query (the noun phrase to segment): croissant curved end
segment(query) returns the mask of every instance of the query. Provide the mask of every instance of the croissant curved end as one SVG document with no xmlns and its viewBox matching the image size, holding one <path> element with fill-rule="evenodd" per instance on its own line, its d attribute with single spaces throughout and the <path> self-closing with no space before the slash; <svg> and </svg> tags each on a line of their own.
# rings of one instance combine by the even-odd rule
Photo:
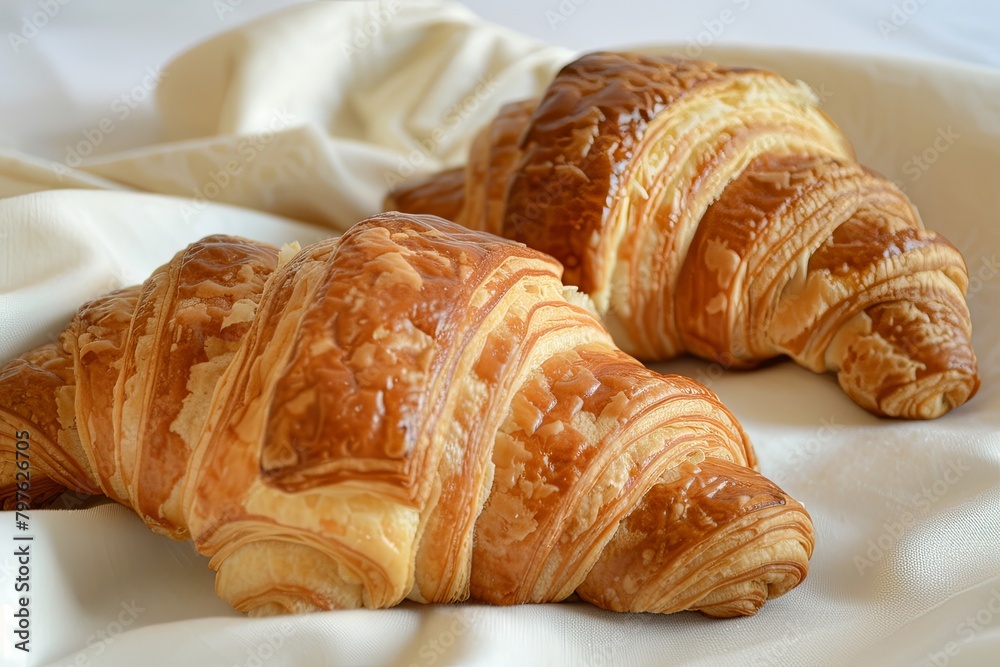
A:
<svg viewBox="0 0 1000 667">
<path fill-rule="evenodd" d="M 836 363 L 838 381 L 846 393 L 860 405 L 877 415 L 911 419 L 935 419 L 963 404 L 975 395 L 980 383 L 975 355 L 969 341 L 968 317 L 964 300 L 957 297 L 940 303 L 888 302 L 871 307 L 848 322 L 830 347 L 831 352 L 840 352 L 840 359 Z"/>
<path fill-rule="evenodd" d="M 890 391 L 881 393 L 873 401 L 869 386 L 859 387 L 848 373 L 838 373 L 838 381 L 846 393 L 860 405 L 875 414 L 881 416 L 927 420 L 939 418 L 958 406 L 962 405 L 976 394 L 980 382 L 977 374 L 959 370 L 949 370 L 898 385 Z"/>
<path fill-rule="evenodd" d="M 711 616 L 726 617 L 755 614 L 768 598 L 778 597 L 798 585 L 805 578 L 814 544 L 811 521 L 805 508 L 759 474 L 723 460 L 707 459 L 698 464 L 687 462 L 669 472 L 624 521 L 579 590 L 580 596 L 603 607 L 620 611 L 651 611 L 666 613 L 692 608 Z"/>
</svg>

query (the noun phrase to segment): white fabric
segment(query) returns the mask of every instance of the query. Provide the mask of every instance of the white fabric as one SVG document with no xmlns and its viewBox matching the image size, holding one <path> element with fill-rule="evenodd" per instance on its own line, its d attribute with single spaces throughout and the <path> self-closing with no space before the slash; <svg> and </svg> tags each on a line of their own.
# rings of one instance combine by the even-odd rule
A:
<svg viewBox="0 0 1000 667">
<path fill-rule="evenodd" d="M 978 0 L 836 0 L 704 0 L 698 3 L 682 0 L 497 0 L 462 0 L 465 4 L 485 18 L 543 41 L 577 50 L 611 49 L 638 44 L 671 44 L 690 57 L 701 57 L 700 48 L 722 45 L 738 45 L 945 59 L 1000 68 L 1000 4 Z"/>
<path fill-rule="evenodd" d="M 131 513 L 117 506 L 31 513 L 31 654 L 14 650 L 14 515 L 0 514 L 0 657 L 3 665 L 234 665 L 382 664 L 416 665 L 911 664 L 994 665 L 1000 652 L 1000 339 L 999 190 L 994 181 L 1000 170 L 1000 75 L 977 67 L 789 51 L 713 48 L 704 54 L 721 61 L 766 66 L 814 86 L 829 113 L 855 142 L 861 160 L 902 183 L 929 225 L 949 237 L 965 254 L 973 279 L 969 298 L 984 387 L 969 404 L 933 423 L 876 420 L 849 401 L 832 380 L 783 363 L 750 373 L 724 373 L 702 361 L 682 360 L 661 366 L 710 384 L 742 421 L 757 446 L 763 472 L 808 506 L 817 527 L 817 546 L 806 583 L 747 620 L 718 621 L 687 613 L 665 617 L 606 613 L 581 603 L 503 608 L 468 605 L 346 611 L 262 620 L 244 619 L 215 598 L 208 562 L 190 547 L 151 534 Z M 239 233 L 272 241 L 316 241 L 377 210 L 388 180 L 462 161 L 470 136 L 502 103 L 537 92 L 570 55 L 482 22 L 458 6 L 372 6 L 346 3 L 297 7 L 217 37 L 181 56 L 159 76 L 160 130 L 170 143 L 136 145 L 84 159 L 78 168 L 9 148 L 0 157 L 0 239 L 0 359 L 54 336 L 81 301 L 123 283 L 134 282 L 189 241 L 211 232 Z M 366 27 L 375 34 L 368 46 L 354 40 Z"/>
</svg>

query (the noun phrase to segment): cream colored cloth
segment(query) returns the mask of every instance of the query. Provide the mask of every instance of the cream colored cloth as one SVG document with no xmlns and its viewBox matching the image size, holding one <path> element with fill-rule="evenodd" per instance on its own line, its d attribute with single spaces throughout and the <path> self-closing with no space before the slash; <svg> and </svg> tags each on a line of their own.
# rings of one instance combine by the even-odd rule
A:
<svg viewBox="0 0 1000 667">
<path fill-rule="evenodd" d="M 463 161 L 471 134 L 505 102 L 537 93 L 570 54 L 484 23 L 460 6 L 395 1 L 378 3 L 315 3 L 292 8 L 199 45 L 176 59 L 161 74 L 156 100 L 168 142 L 123 153 L 92 160 L 85 131 L 58 164 L 0 151 L 0 197 L 66 187 L 137 190 L 193 198 L 192 218 L 209 203 L 228 203 L 326 225 L 340 231 L 379 208 L 387 183 Z M 92 144 L 99 140 L 100 127 L 91 128 Z"/>
<path fill-rule="evenodd" d="M 810 509 L 817 529 L 816 551 L 806 583 L 750 618 L 722 622 L 687 613 L 664 617 L 607 613 L 579 603 L 501 608 L 467 605 L 343 611 L 263 620 L 244 619 L 214 597 L 212 571 L 192 547 L 152 535 L 131 513 L 113 504 L 85 510 L 31 511 L 31 654 L 14 650 L 10 622 L 14 607 L 13 516 L 0 515 L 0 605 L 3 615 L 2 664 L 377 665 L 646 665 L 995 664 L 1000 651 L 1000 235 L 998 227 L 1000 155 L 1000 78 L 991 72 L 919 62 L 769 51 L 713 49 L 704 54 L 726 63 L 763 65 L 813 85 L 867 164 L 899 180 L 918 205 L 927 225 L 945 234 L 965 253 L 972 276 L 971 307 L 984 387 L 969 404 L 931 424 L 876 420 L 849 401 L 830 379 L 784 363 L 751 373 L 727 373 L 692 359 L 660 366 L 710 384 L 742 421 L 759 449 L 762 470 Z M 0 279 L 0 359 L 56 335 L 81 301 L 121 284 L 135 282 L 189 241 L 216 231 L 304 244 L 340 231 L 377 209 L 390 183 L 463 160 L 471 136 L 504 102 L 538 93 L 569 55 L 482 22 L 452 5 L 332 3 L 297 7 L 215 38 L 183 54 L 164 71 L 156 96 L 167 141 L 108 156 L 54 163 L 9 151 L 0 157 Z M 75 154 L 89 153 L 83 133 Z"/>
</svg>

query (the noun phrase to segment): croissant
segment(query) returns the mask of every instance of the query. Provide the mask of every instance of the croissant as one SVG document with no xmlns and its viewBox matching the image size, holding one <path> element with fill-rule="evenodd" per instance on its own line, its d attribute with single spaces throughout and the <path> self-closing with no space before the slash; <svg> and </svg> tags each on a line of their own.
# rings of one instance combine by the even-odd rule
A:
<svg viewBox="0 0 1000 667">
<path fill-rule="evenodd" d="M 519 240 L 562 261 L 566 280 L 591 296 L 605 324 L 623 350 L 644 360 L 664 360 L 688 351 L 731 368 L 747 368 L 784 354 L 814 372 L 836 372 L 840 386 L 859 405 L 880 416 L 933 419 L 973 397 L 979 383 L 965 294 L 969 279 L 962 255 L 943 237 L 926 230 L 908 198 L 887 179 L 858 165 L 848 140 L 818 106 L 811 89 L 767 71 L 726 67 L 708 62 L 596 52 L 565 66 L 540 99 L 507 104 L 474 140 L 467 165 L 397 189 L 387 197 L 386 209 L 445 215 L 466 226 Z"/>
<path fill-rule="evenodd" d="M 470 598 L 498 604 L 563 600 L 574 594 L 606 609 L 667 613 L 690 608 L 716 617 L 749 614 L 804 579 L 813 547 L 812 522 L 804 508 L 757 472 L 754 452 L 742 428 L 713 393 L 688 378 L 659 375 L 617 349 L 582 295 L 563 287 L 559 263 L 523 246 L 428 216 L 385 214 L 354 225 L 345 235 L 296 251 L 233 237 L 211 236 L 184 249 L 143 283 L 99 298 L 81 307 L 59 340 L 31 351 L 0 368 L 0 495 L 9 509 L 16 494 L 15 438 L 30 438 L 31 487 L 50 495 L 63 488 L 105 495 L 133 509 L 153 531 L 180 540 L 191 539 L 217 572 L 217 593 L 238 610 L 256 615 L 363 606 L 381 609 L 403 601 L 450 602 Z"/>
</svg>

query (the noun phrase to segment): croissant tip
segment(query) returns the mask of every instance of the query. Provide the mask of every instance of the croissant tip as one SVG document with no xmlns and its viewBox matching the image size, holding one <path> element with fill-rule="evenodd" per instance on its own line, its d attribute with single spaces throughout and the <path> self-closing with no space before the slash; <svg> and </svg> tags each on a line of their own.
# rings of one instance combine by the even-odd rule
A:
<svg viewBox="0 0 1000 667">
<path fill-rule="evenodd" d="M 712 618 L 730 618 L 755 615 L 764 605 L 768 598 L 768 585 L 761 581 L 753 581 L 734 586 L 736 596 L 731 599 L 725 600 L 709 606 L 699 608 L 698 611 Z"/>
<path fill-rule="evenodd" d="M 951 369 L 924 377 L 919 380 L 896 388 L 879 399 L 874 413 L 881 416 L 911 419 L 930 420 L 939 418 L 970 400 L 979 391 L 980 379 L 976 373 Z"/>
</svg>

